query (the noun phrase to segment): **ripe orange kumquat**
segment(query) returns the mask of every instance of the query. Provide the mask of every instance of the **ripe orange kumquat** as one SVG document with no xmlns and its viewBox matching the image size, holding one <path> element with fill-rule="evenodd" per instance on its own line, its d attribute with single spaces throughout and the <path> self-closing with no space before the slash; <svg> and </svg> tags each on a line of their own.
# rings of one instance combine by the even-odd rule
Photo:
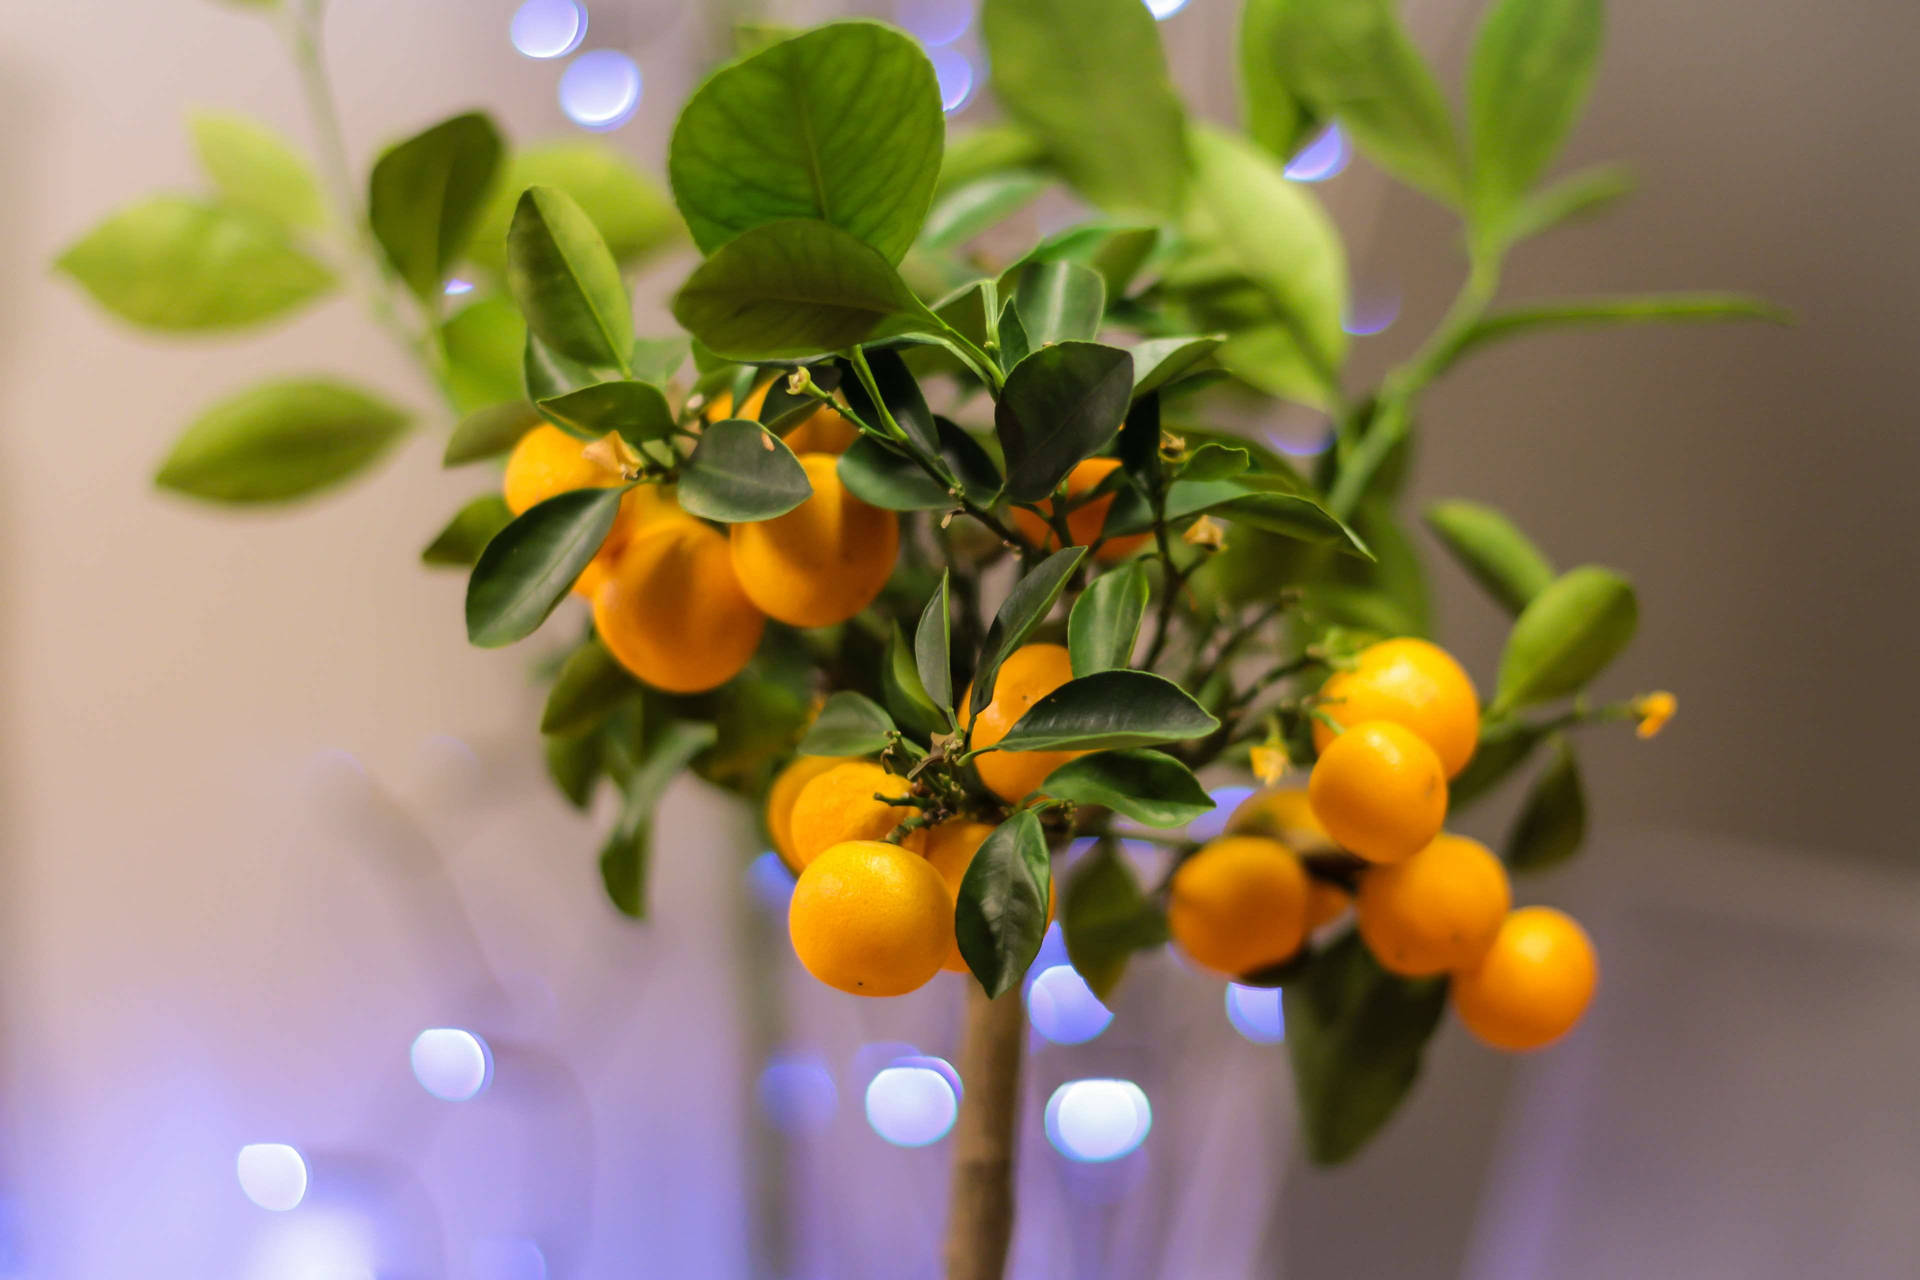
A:
<svg viewBox="0 0 1920 1280">
<path fill-rule="evenodd" d="M 746 596 L 734 575 L 726 538 L 706 524 L 687 516 L 672 516 L 646 525 L 623 551 L 614 570 L 594 593 L 593 610 L 596 631 L 614 657 L 641 681 L 667 692 L 694 693 L 717 687 L 741 672 L 758 648 L 765 619 Z"/>
<path fill-rule="evenodd" d="M 914 806 L 889 804 L 875 795 L 904 798 L 910 793 L 910 782 L 871 761 L 845 761 L 804 783 L 797 792 L 788 821 L 789 840 L 797 863 L 804 867 L 829 846 L 847 841 L 883 839 L 901 823 L 920 813 Z"/>
<path fill-rule="evenodd" d="M 1074 545 L 1087 546 L 1099 541 L 1115 497 L 1114 493 L 1108 493 L 1071 509 L 1066 516 L 1067 531 Z M 1117 458 L 1087 458 L 1072 469 L 1066 482 L 1066 493 L 1069 498 L 1077 498 L 1095 489 L 1122 465 Z M 1028 510 L 1015 507 L 1010 514 L 1016 530 L 1033 545 L 1058 551 L 1059 541 L 1048 521 Z M 1114 537 L 1101 544 L 1096 555 L 1101 562 L 1114 563 L 1134 553 L 1150 540 L 1146 533 Z M 1050 499 L 1037 504 L 1043 511 L 1052 512 L 1053 506 Z"/>
<path fill-rule="evenodd" d="M 795 627 L 823 627 L 848 620 L 873 601 L 892 574 L 899 546 L 898 520 L 895 513 L 869 505 L 846 490 L 837 474 L 837 457 L 812 452 L 799 458 L 814 492 L 791 512 L 770 520 L 732 525 L 730 534 L 735 571 L 748 595 L 765 614 Z"/>
<path fill-rule="evenodd" d="M 849 993 L 874 997 L 903 995 L 924 985 L 940 970 L 952 944 L 953 900 L 938 872 L 925 858 L 890 843 L 863 840 L 837 843 L 816 856 L 799 875 L 789 906 L 789 930 L 795 953 L 808 972 L 823 983 Z"/>
<path fill-rule="evenodd" d="M 1439 757 L 1449 779 L 1459 773 L 1469 761 L 1478 742 L 1480 717 L 1478 697 L 1469 678 L 1452 656 L 1431 642 L 1415 638 L 1396 638 L 1371 645 L 1357 655 L 1355 668 L 1335 672 L 1321 688 L 1321 707 L 1344 728 L 1373 719 L 1398 723 L 1424 739 Z M 1335 735 L 1331 726 L 1317 721 L 1314 727 L 1315 750 L 1323 751 Z"/>
<path fill-rule="evenodd" d="M 971 741 L 973 749 L 995 746 L 1032 705 L 1073 678 L 1069 650 L 1058 644 L 1026 644 L 1004 660 L 995 679 L 993 697 L 976 718 L 971 711 L 972 692 L 970 687 L 959 708 L 962 725 L 972 724 Z M 1054 770 L 1085 752 L 1069 751 L 989 751 L 973 760 L 983 784 L 1004 800 L 1015 804 L 1037 789 Z"/>
<path fill-rule="evenodd" d="M 1366 721 L 1348 728 L 1325 747 L 1309 778 L 1308 796 L 1315 816 L 1340 846 L 1377 864 L 1401 861 L 1423 848 L 1439 834 L 1447 812 L 1447 783 L 1439 758 L 1424 740 L 1394 721 Z"/>
<path fill-rule="evenodd" d="M 1410 977 L 1430 976 L 1472 965 L 1487 951 L 1507 914 L 1512 899 L 1505 867 L 1486 846 L 1465 837 L 1443 833 L 1426 847 L 1399 863 L 1368 870 L 1361 878 L 1356 907 L 1359 933 L 1380 964 L 1391 972 Z"/>
<path fill-rule="evenodd" d="M 1298 951 L 1307 930 L 1309 880 L 1298 856 L 1280 842 L 1257 836 L 1228 836 L 1209 843 L 1179 865 L 1172 878 L 1167 913 L 1168 927 L 1175 944 L 1195 962 L 1229 977 L 1242 977 L 1282 962 Z"/>
<path fill-rule="evenodd" d="M 1519 1052 L 1545 1047 L 1570 1031 L 1588 1007 L 1598 983 L 1598 966 L 1591 940 L 1572 918 L 1550 907 L 1530 906 L 1511 912 L 1478 963 L 1455 974 L 1451 990 L 1452 1007 L 1471 1033 L 1494 1048 Z"/>
</svg>

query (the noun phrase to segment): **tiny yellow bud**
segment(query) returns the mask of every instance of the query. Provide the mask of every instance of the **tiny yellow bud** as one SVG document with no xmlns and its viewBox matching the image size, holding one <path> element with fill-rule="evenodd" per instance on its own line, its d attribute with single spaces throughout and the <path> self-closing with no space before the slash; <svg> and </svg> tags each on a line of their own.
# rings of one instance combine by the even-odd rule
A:
<svg viewBox="0 0 1920 1280">
<path fill-rule="evenodd" d="M 584 447 L 583 456 L 592 463 L 630 478 L 638 472 L 643 459 L 617 431 L 610 431 L 606 435 Z"/>
<path fill-rule="evenodd" d="M 1188 544 L 1216 551 L 1222 549 L 1225 544 L 1225 527 L 1208 516 L 1203 515 L 1185 530 L 1182 535 L 1182 540 Z"/>
<path fill-rule="evenodd" d="M 1253 772 L 1266 787 L 1275 786 L 1288 770 L 1290 763 L 1286 750 L 1270 745 L 1259 745 L 1251 748 L 1250 761 Z"/>
<path fill-rule="evenodd" d="M 1665 691 L 1657 691 L 1635 699 L 1634 710 L 1641 717 L 1635 731 L 1639 738 L 1648 739 L 1658 734 L 1677 712 L 1677 699 L 1673 693 Z"/>
<path fill-rule="evenodd" d="M 790 395 L 798 396 L 806 393 L 812 385 L 809 369 L 805 366 L 799 366 L 792 371 L 787 380 L 787 390 Z"/>
</svg>

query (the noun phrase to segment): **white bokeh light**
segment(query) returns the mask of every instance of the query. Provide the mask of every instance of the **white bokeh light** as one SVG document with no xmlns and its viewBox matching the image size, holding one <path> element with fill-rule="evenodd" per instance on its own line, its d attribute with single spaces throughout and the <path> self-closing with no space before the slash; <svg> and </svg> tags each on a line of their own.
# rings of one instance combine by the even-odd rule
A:
<svg viewBox="0 0 1920 1280">
<path fill-rule="evenodd" d="M 1343 131 L 1335 124 L 1327 127 L 1318 137 L 1301 148 L 1286 166 L 1284 172 L 1286 177 L 1295 181 L 1310 183 L 1322 182 L 1335 177 L 1347 167 L 1350 155 Z"/>
<path fill-rule="evenodd" d="M 300 1152 L 288 1144 L 260 1143 L 243 1146 L 238 1155 L 236 1166 L 239 1183 L 247 1198 L 260 1208 L 275 1212 L 285 1212 L 296 1208 L 305 1198 L 309 1180 L 308 1167 Z"/>
<path fill-rule="evenodd" d="M 973 17 L 973 0 L 895 0 L 894 13 L 899 26 L 927 46 L 936 47 L 952 43 L 967 32 Z"/>
<path fill-rule="evenodd" d="M 774 1055 L 759 1077 L 757 1092 L 762 1111 L 775 1128 L 790 1135 L 816 1134 L 825 1130 L 831 1123 L 837 1107 L 837 1090 L 832 1076 L 823 1059 L 814 1054 L 785 1053 Z"/>
<path fill-rule="evenodd" d="M 571 63 L 561 77 L 558 90 L 559 103 L 567 117 L 583 128 L 600 131 L 616 128 L 632 117 L 642 97 L 643 81 L 639 67 L 630 56 L 618 50 L 598 49 L 581 55 Z"/>
<path fill-rule="evenodd" d="M 1142 0 L 1156 20 L 1163 21 L 1179 12 L 1186 7 L 1188 0 Z"/>
<path fill-rule="evenodd" d="M 1040 1034 L 1053 1043 L 1070 1045 L 1084 1043 L 1095 1038 L 1111 1024 L 1113 1015 L 1091 990 L 1080 974 L 1071 965 L 1061 964 L 1043 969 L 1029 986 L 1026 997 L 1030 1022 Z"/>
<path fill-rule="evenodd" d="M 976 76 L 971 61 L 958 50 L 942 47 L 927 49 L 928 56 L 934 67 L 944 110 L 950 114 L 959 110 L 971 99 Z"/>
<path fill-rule="evenodd" d="M 1152 1127 L 1151 1107 L 1143 1090 L 1132 1081 L 1113 1079 L 1083 1079 L 1062 1084 L 1050 1097 L 1045 1110 L 1045 1131 L 1050 1142 L 1061 1155 L 1078 1162 L 1099 1163 L 1118 1159 L 1138 1149 Z"/>
<path fill-rule="evenodd" d="M 410 1058 L 413 1073 L 420 1084 L 431 1095 L 444 1101 L 463 1102 L 478 1096 L 489 1084 L 492 1072 L 492 1056 L 484 1040 L 473 1032 L 455 1028 L 435 1028 L 421 1032 L 412 1044 Z"/>
<path fill-rule="evenodd" d="M 571 53 L 585 36 L 588 23 L 585 7 L 573 0 L 525 0 L 516 10 L 510 22 L 509 34 L 513 46 L 525 56 L 538 59 L 552 59 Z"/>
<path fill-rule="evenodd" d="M 923 1147 L 939 1141 L 949 1133 L 958 1114 L 958 1094 L 949 1075 L 923 1059 L 907 1059 L 878 1071 L 866 1089 L 865 1108 L 869 1124 L 882 1139 L 897 1147 Z"/>
<path fill-rule="evenodd" d="M 1280 988 L 1264 988 L 1229 982 L 1225 995 L 1226 1014 L 1230 1022 L 1243 1037 L 1256 1044 L 1275 1044 L 1284 1041 L 1284 1016 Z"/>
</svg>

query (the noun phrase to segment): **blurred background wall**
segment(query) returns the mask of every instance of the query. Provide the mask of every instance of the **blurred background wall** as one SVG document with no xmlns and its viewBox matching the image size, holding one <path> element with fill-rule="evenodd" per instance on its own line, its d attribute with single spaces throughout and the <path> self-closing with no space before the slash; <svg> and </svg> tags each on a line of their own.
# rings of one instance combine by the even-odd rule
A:
<svg viewBox="0 0 1920 1280">
<path fill-rule="evenodd" d="M 424 431 L 372 481 L 288 515 L 225 519 L 154 495 L 146 478 L 177 427 L 209 399 L 269 369 L 349 369 L 423 407 L 429 400 L 348 299 L 244 343 L 159 343 L 114 327 L 46 266 L 64 242 L 133 194 L 193 182 L 182 107 L 240 108 L 308 136 L 269 26 L 203 0 L 75 0 L 0 8 L 0 803 L 0 1276 L 373 1275 L 531 1276 L 527 1242 L 554 1276 L 739 1275 L 771 1248 L 807 1277 L 928 1275 L 944 1150 L 886 1147 L 859 1114 L 875 1042 L 951 1056 L 952 982 L 898 1006 L 850 1008 L 750 955 L 781 943 L 740 887 L 751 822 L 693 786 L 675 792 L 650 926 L 634 930 L 602 907 L 591 861 L 598 831 L 547 796 L 530 727 L 538 707 L 520 655 L 472 651 L 459 634 L 459 578 L 421 572 L 413 554 L 473 484 L 438 470 L 436 431 Z M 1561 561 L 1600 560 L 1634 573 L 1645 620 L 1617 687 L 1677 689 L 1683 715 L 1656 745 L 1597 737 L 1588 753 L 1597 840 L 1579 870 L 1539 886 L 1594 925 L 1608 979 L 1596 1017 L 1564 1050 L 1514 1066 L 1444 1029 L 1414 1103 L 1370 1153 L 1335 1175 L 1306 1172 L 1290 1156 L 1283 1050 L 1234 1035 L 1214 984 L 1157 964 L 1101 1038 L 1036 1059 L 1034 1102 L 1065 1078 L 1127 1074 L 1153 1096 L 1157 1122 L 1140 1160 L 1098 1177 L 1057 1159 L 1033 1124 L 1020 1262 L 1030 1276 L 1891 1275 L 1911 1265 L 1920 1124 L 1903 1083 L 1919 1053 L 1911 975 L 1920 945 L 1905 741 L 1920 682 L 1909 660 L 1919 441 L 1903 379 L 1920 335 L 1920 251 L 1911 237 L 1920 11 L 1905 0 L 1669 6 L 1617 0 L 1594 106 L 1567 160 L 1630 159 L 1644 191 L 1611 217 L 1529 246 L 1513 263 L 1509 295 L 1720 286 L 1762 292 L 1798 313 L 1797 328 L 1658 329 L 1540 338 L 1483 355 L 1430 399 L 1419 495 L 1476 497 L 1507 509 Z M 484 104 L 520 139 L 565 133 L 553 65 L 519 57 L 506 40 L 509 0 L 336 0 L 329 37 L 355 162 L 436 117 Z M 1398 318 L 1357 347 L 1361 377 L 1404 353 L 1444 307 L 1460 269 L 1441 213 L 1356 163 L 1320 188 L 1353 239 L 1358 291 Z M 657 165 L 676 105 L 713 49 L 713 7 L 668 0 L 595 0 L 588 47 L 624 47 L 644 68 L 646 96 L 614 142 Z M 803 1192 L 786 1224 L 745 1236 L 767 1125 L 755 1095 L 767 1039 L 835 1080 L 837 1103 L 784 1160 Z M 466 1111 L 426 1096 L 409 1070 L 408 1044 L 431 1026 L 484 1026 L 495 1047 L 495 1087 Z M 1182 84 L 1201 111 L 1231 112 L 1228 0 L 1192 0 L 1162 27 Z M 314 1174 L 300 1214 L 264 1215 L 237 1193 L 234 1153 L 256 1142 L 299 1143 Z M 1490 680 L 1502 623 L 1457 574 L 1438 566 L 1443 631 Z M 1414 0 L 1411 20 L 1443 67 L 1458 68 L 1473 6 Z M 756 988 L 785 1013 L 772 1031 L 734 1017 Z M 1151 1039 L 1171 1024 L 1205 1050 L 1177 1063 Z M 777 16 L 822 17 L 842 6 L 776 6 Z"/>
</svg>

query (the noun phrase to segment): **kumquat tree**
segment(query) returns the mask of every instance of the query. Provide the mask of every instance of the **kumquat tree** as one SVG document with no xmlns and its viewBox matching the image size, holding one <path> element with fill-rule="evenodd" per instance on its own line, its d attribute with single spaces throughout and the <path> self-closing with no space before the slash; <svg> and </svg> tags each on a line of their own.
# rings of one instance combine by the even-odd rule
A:
<svg viewBox="0 0 1920 1280">
<path fill-rule="evenodd" d="M 1510 880 L 1574 855 L 1588 821 L 1574 735 L 1613 721 L 1651 737 L 1675 709 L 1671 694 L 1606 692 L 1603 677 L 1637 626 L 1634 588 L 1608 567 L 1557 567 L 1501 514 L 1463 498 L 1420 513 L 1440 542 L 1514 619 L 1502 653 L 1461 660 L 1430 639 L 1428 589 L 1400 502 L 1428 386 L 1481 348 L 1551 327 L 1771 316 L 1744 297 L 1705 294 L 1500 301 L 1507 250 L 1626 193 L 1612 167 L 1542 182 L 1585 98 L 1601 41 L 1602 0 L 1492 0 L 1473 47 L 1461 122 L 1400 24 L 1394 0 L 1247 0 L 1240 30 L 1244 124 L 1235 130 L 1190 116 L 1169 79 L 1153 19 L 1139 0 L 985 0 L 979 20 L 1002 121 L 949 137 L 932 65 L 908 35 L 864 19 L 795 32 L 755 28 L 684 104 L 670 142 L 668 198 L 641 172 L 595 142 L 510 150 L 485 114 L 462 114 L 385 149 L 363 183 L 350 172 L 320 62 L 317 3 L 275 8 L 315 113 L 316 158 L 238 116 L 194 119 L 207 193 L 149 198 L 113 214 L 66 250 L 59 267 L 122 320 L 171 332 L 232 330 L 285 317 L 350 277 L 417 362 L 452 427 L 444 462 L 475 472 L 475 493 L 422 556 L 469 573 L 464 622 L 473 645 L 505 647 L 544 629 L 579 637 L 557 664 L 539 728 L 553 782 L 581 808 L 605 787 L 621 798 L 598 858 L 606 895 L 631 917 L 675 909 L 646 892 L 653 810 L 667 783 L 687 770 L 754 805 L 796 882 L 788 918 L 794 953 L 819 981 L 857 997 L 898 997 L 952 970 L 971 982 L 947 1253 L 952 1277 L 1000 1276 L 1012 1227 L 1021 981 L 1056 916 L 1074 967 L 1105 998 L 1137 953 L 1166 946 L 1233 981 L 1282 987 L 1305 1151 L 1322 1164 L 1351 1157 L 1399 1107 L 1443 1016 L 1499 1050 L 1535 1051 L 1573 1028 L 1597 990 L 1597 956 L 1580 924 L 1550 906 L 1513 907 Z M 1383 169 L 1458 214 L 1464 285 L 1436 332 L 1370 390 L 1344 379 L 1347 258 L 1331 220 L 1283 164 L 1333 120 Z M 302 376 L 232 391 L 184 431 L 156 475 L 163 490 L 234 507 L 294 501 L 363 473 L 424 416 L 333 376 Z M 690 243 L 700 256 L 670 302 L 681 333 L 636 333 L 630 270 Z M 1498 781 L 1535 767 L 1520 819 L 1499 853 L 1448 826 Z M 1333 444 L 1304 470 L 1247 430 L 1284 403 L 1324 414 Z M 976 240 L 1033 201 L 1066 195 L 1083 220 L 998 259 Z M 1179 833 L 1214 804 L 1202 783 L 1250 776 L 1263 785 L 1205 844 Z M 1149 876 L 1120 851 L 1123 839 L 1160 851 Z"/>
</svg>

